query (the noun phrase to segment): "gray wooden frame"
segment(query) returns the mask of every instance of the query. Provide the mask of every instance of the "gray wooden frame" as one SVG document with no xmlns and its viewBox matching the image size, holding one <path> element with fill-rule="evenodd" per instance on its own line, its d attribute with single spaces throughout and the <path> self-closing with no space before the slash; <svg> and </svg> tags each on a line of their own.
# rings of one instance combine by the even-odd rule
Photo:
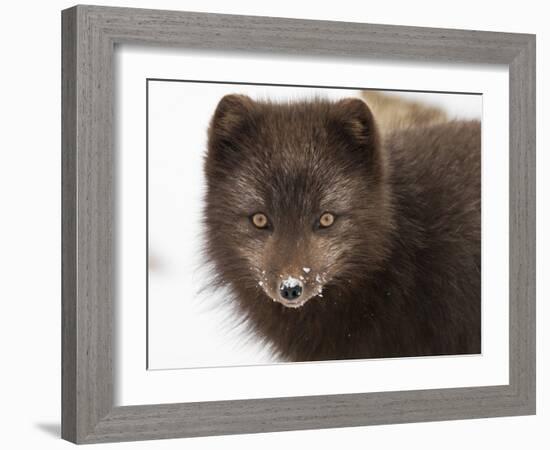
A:
<svg viewBox="0 0 550 450">
<path fill-rule="evenodd" d="M 533 414 L 535 410 L 535 39 L 534 35 L 256 17 L 88 6 L 77 6 L 62 11 L 62 438 L 78 443 L 85 443 L 259 432 Z M 503 64 L 509 67 L 510 97 L 510 276 L 509 385 L 498 386 L 245 400 L 113 407 L 113 303 L 114 299 L 113 226 L 114 208 L 113 177 L 113 61 L 114 44 L 135 43 L 198 49 L 257 51 L 268 54 L 325 55 L 330 57 L 385 58 L 422 61 Z"/>
</svg>

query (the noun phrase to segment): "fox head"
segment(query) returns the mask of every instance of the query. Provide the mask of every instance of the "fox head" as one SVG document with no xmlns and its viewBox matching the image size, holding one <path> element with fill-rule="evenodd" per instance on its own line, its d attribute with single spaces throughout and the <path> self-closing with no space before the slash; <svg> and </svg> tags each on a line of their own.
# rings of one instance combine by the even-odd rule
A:
<svg viewBox="0 0 550 450">
<path fill-rule="evenodd" d="M 388 169 L 374 119 L 366 103 L 359 99 L 352 98 L 334 102 L 319 99 L 308 101 L 280 103 L 257 101 L 242 95 L 227 95 L 221 99 L 212 118 L 208 132 L 208 149 L 205 162 L 207 189 L 204 217 L 207 238 L 206 247 L 207 255 L 215 264 L 220 283 L 229 285 L 244 298 L 254 298 L 256 302 L 274 301 L 288 308 L 296 308 L 328 300 L 336 301 L 346 290 L 378 269 L 388 252 L 386 236 L 391 223 L 387 176 Z"/>
</svg>

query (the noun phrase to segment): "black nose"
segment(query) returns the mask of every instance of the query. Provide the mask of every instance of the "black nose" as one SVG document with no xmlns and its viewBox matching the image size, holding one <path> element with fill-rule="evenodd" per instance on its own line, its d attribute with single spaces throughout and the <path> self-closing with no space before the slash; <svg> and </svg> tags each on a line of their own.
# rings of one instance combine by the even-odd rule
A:
<svg viewBox="0 0 550 450">
<path fill-rule="evenodd" d="M 301 296 L 302 292 L 302 284 L 299 280 L 293 279 L 287 279 L 282 282 L 280 286 L 280 293 L 281 297 L 287 300 L 294 300 Z"/>
</svg>

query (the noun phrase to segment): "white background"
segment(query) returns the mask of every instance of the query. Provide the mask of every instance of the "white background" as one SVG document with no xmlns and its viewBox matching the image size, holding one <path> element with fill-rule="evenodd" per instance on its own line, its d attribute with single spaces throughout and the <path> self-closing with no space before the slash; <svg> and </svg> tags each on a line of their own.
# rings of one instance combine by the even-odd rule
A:
<svg viewBox="0 0 550 450">
<path fill-rule="evenodd" d="M 9 448 L 69 448 L 69 444 L 59 440 L 60 390 L 60 9 L 70 6 L 71 2 L 53 0 L 48 2 L 6 3 L 2 12 L 1 42 L 3 59 L 1 75 L 2 153 L 1 176 L 2 218 L 0 222 L 2 291 L 2 363 L 0 397 L 2 401 L 2 446 Z M 460 28 L 537 33 L 537 115 L 539 156 L 537 161 L 538 185 L 538 230 L 548 228 L 548 207 L 542 209 L 550 181 L 541 179 L 548 160 L 541 152 L 548 140 L 542 125 L 550 120 L 548 109 L 550 98 L 546 84 L 550 81 L 547 63 L 549 52 L 545 44 L 550 38 L 543 2 L 526 0 L 520 3 L 465 1 L 455 4 L 432 1 L 395 1 L 362 3 L 342 0 L 337 3 L 302 3 L 284 1 L 265 3 L 250 1 L 120 1 L 102 4 L 218 12 Z M 541 326 L 549 321 L 548 310 L 541 300 L 548 295 L 548 239 L 539 231 L 538 254 L 538 410 L 537 416 L 310 431 L 169 441 L 119 444 L 117 448 L 236 448 L 242 449 L 311 446 L 328 449 L 344 445 L 392 448 L 454 449 L 475 448 L 544 448 L 542 438 L 548 439 L 550 397 L 544 379 L 548 362 L 548 331 Z"/>
</svg>

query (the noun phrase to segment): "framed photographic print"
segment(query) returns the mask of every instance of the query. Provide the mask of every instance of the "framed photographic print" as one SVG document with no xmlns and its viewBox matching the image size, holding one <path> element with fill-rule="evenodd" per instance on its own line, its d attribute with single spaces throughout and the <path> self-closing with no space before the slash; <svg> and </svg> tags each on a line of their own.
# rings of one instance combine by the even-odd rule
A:
<svg viewBox="0 0 550 450">
<path fill-rule="evenodd" d="M 63 255 L 62 326 L 62 437 L 75 443 L 86 443 L 230 434 L 531 414 L 535 414 L 535 37 L 531 35 L 88 6 L 76 6 L 62 12 L 62 153 Z"/>
</svg>

